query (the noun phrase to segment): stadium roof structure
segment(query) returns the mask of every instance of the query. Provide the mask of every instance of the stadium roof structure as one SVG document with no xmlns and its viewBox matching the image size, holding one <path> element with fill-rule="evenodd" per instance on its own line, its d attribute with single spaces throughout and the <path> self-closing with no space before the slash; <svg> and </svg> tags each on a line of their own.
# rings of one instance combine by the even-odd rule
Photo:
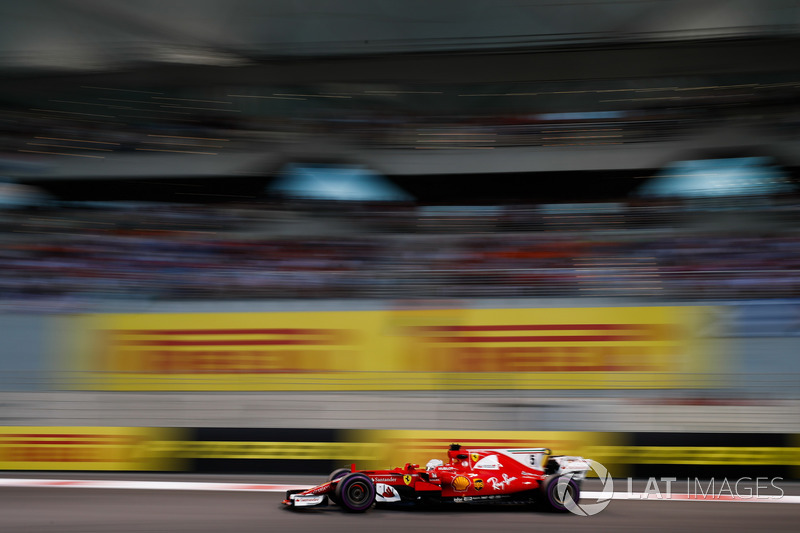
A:
<svg viewBox="0 0 800 533">
<path fill-rule="evenodd" d="M 195 66 L 245 69 L 281 59 L 349 57 L 393 54 L 511 52 L 573 46 L 606 46 L 708 40 L 796 38 L 800 33 L 800 10 L 794 0 L 624 0 L 439 0 L 432 2 L 425 0 L 276 0 L 265 2 L 250 0 L 29 0 L 0 3 L 0 71 L 19 74 L 109 72 L 146 66 Z M 393 73 L 396 78 L 415 73 L 411 70 Z M 349 71 L 348 61 L 329 69 L 335 72 L 337 66 Z M 458 63 L 447 72 L 458 77 Z M 738 56 L 737 61 L 747 61 L 747 56 Z"/>
<path fill-rule="evenodd" d="M 258 176 L 292 157 L 344 152 L 383 175 L 504 172 L 656 168 L 684 149 L 671 141 L 679 135 L 697 147 L 721 145 L 716 132 L 672 130 L 658 124 L 665 117 L 682 128 L 690 123 L 705 126 L 705 114 L 759 113 L 783 106 L 796 110 L 800 83 L 800 10 L 793 0 L 348 0 L 31 0 L 0 3 L 0 121 L 10 133 L 0 172 L 20 180 L 160 176 L 183 177 Z M 453 141 L 452 118 L 462 135 L 480 131 L 486 116 L 510 129 L 528 124 L 585 121 L 611 129 L 618 120 L 630 121 L 632 138 L 644 127 L 648 143 L 624 143 L 625 157 L 620 157 L 611 137 L 585 143 L 605 143 L 565 158 L 570 142 L 529 149 L 457 144 L 458 156 L 438 150 L 435 141 Z M 359 133 L 358 121 L 373 126 L 396 120 L 416 137 L 402 139 L 405 151 L 370 133 Z M 779 124 L 754 125 L 726 144 L 748 148 L 754 138 L 767 145 Z M 303 138 L 303 132 L 322 122 L 330 133 Z M 412 130 L 417 118 L 428 121 L 422 136 Z M 798 153 L 793 144 L 778 152 Z M 416 163 L 425 149 L 425 166 Z M 494 143 L 491 135 L 476 140 Z"/>
</svg>

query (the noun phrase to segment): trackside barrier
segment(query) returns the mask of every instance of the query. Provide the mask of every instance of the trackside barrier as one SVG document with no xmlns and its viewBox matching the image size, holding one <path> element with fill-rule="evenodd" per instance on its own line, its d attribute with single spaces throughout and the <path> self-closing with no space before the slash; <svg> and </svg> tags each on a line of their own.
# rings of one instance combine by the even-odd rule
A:
<svg viewBox="0 0 800 533">
<path fill-rule="evenodd" d="M 2 427 L 0 431 L 0 470 L 149 471 L 174 471 L 208 473 L 305 473 L 324 474 L 336 468 L 354 463 L 360 468 L 381 468 L 401 466 L 407 462 L 422 464 L 433 458 L 443 458 L 447 446 L 454 441 L 470 447 L 520 448 L 533 445 L 551 448 L 557 454 L 580 455 L 597 460 L 606 466 L 614 477 L 683 476 L 689 477 L 778 476 L 788 479 L 800 479 L 800 434 L 710 434 L 500 431 L 362 431 L 224 428 L 199 428 L 178 430 L 165 428 L 36 427 Z"/>
<path fill-rule="evenodd" d="M 91 427 L 0 427 L 0 470 L 93 470 L 116 471 L 159 471 L 180 470 L 184 468 L 177 457 L 152 452 L 151 447 L 154 443 L 185 438 L 185 430 L 164 428 Z"/>
</svg>

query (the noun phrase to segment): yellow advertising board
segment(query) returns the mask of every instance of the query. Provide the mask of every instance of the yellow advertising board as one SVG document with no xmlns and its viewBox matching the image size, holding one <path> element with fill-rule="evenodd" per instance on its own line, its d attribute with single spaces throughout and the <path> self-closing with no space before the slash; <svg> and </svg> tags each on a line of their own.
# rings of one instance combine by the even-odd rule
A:
<svg viewBox="0 0 800 533">
<path fill-rule="evenodd" d="M 107 427 L 0 427 L 0 470 L 70 470 L 93 471 L 158 471 L 177 470 L 181 467 L 172 456 L 158 451 L 161 442 L 178 440 L 183 437 L 179 429 Z"/>
<path fill-rule="evenodd" d="M 709 307 L 622 307 L 612 308 L 394 310 L 339 312 L 132 314 L 101 314 L 70 319 L 68 339 L 58 344 L 76 388 L 112 390 L 407 390 L 682 388 L 705 385 L 697 381 L 713 366 L 713 344 L 697 332 Z"/>
</svg>

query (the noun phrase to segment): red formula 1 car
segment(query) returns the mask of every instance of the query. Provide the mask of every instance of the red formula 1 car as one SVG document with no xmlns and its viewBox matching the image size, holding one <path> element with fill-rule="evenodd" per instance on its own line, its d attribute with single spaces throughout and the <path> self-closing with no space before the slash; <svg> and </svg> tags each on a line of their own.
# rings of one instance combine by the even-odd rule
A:
<svg viewBox="0 0 800 533">
<path fill-rule="evenodd" d="M 554 511 L 566 511 L 570 505 L 578 503 L 580 496 L 580 484 L 592 466 L 582 457 L 566 456 L 553 456 L 547 448 L 509 449 L 463 449 L 459 444 L 452 444 L 447 452 L 448 463 L 435 459 L 430 461 L 424 470 L 414 463 L 390 470 L 358 470 L 354 467 L 333 471 L 327 482 L 309 489 L 288 491 L 283 504 L 291 508 L 299 508 L 327 505 L 328 500 L 350 512 L 362 512 L 377 504 L 393 505 L 443 503 L 510 503 L 523 504 L 542 503 Z"/>
</svg>

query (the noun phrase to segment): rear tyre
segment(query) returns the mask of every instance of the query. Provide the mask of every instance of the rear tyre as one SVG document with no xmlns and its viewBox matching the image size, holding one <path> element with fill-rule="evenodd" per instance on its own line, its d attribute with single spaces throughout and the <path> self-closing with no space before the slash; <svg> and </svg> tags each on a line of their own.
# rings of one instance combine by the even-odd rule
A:
<svg viewBox="0 0 800 533">
<path fill-rule="evenodd" d="M 553 476 L 548 481 L 544 489 L 545 495 L 545 500 L 550 510 L 554 512 L 566 512 L 570 509 L 567 507 L 578 503 L 580 499 L 580 489 L 579 485 L 573 478 L 564 476 Z"/>
<path fill-rule="evenodd" d="M 374 484 L 370 478 L 362 473 L 351 473 L 342 477 L 338 483 L 334 491 L 334 495 L 340 506 L 348 512 L 364 512 L 372 506 L 376 497 L 376 492 Z"/>
<path fill-rule="evenodd" d="M 330 482 L 341 478 L 352 471 L 348 468 L 339 468 L 341 469 L 334 470 L 328 477 L 327 481 Z M 334 492 L 328 493 L 329 500 L 338 506 L 339 502 Z"/>
</svg>

